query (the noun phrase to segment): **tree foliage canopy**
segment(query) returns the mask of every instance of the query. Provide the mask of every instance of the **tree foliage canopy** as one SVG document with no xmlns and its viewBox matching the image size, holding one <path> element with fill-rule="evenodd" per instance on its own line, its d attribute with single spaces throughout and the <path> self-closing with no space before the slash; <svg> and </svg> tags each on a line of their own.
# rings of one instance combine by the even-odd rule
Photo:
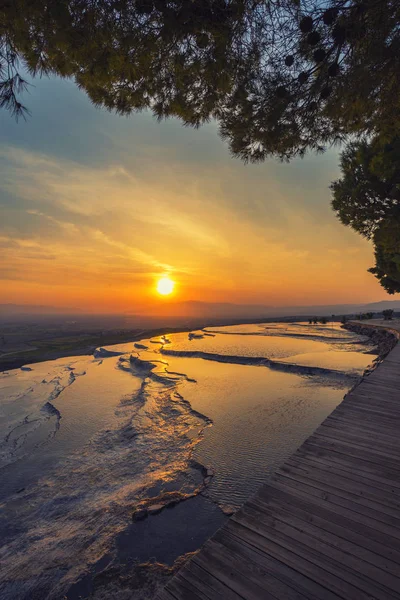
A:
<svg viewBox="0 0 400 600">
<path fill-rule="evenodd" d="M 390 293 L 400 292 L 400 138 L 396 136 L 389 142 L 381 138 L 349 144 L 341 156 L 342 178 L 332 184 L 333 199 L 332 205 L 338 217 L 342 222 L 373 241 L 375 250 L 375 266 L 369 270 L 378 278 L 383 287 Z"/>
<path fill-rule="evenodd" d="M 342 153 L 340 163 L 342 174 L 342 178 L 331 185 L 333 196 L 332 207 L 343 224 L 348 225 L 366 237 L 371 238 L 379 227 L 382 220 L 395 213 L 400 205 L 400 136 L 387 141 L 381 138 L 376 138 L 369 142 L 365 140 L 355 143 L 350 143 Z"/>
<path fill-rule="evenodd" d="M 388 293 L 392 294 L 400 292 L 400 214 L 384 220 L 374 234 L 375 256 L 375 266 L 369 270 L 374 274 Z"/>
<path fill-rule="evenodd" d="M 308 149 L 319 150 L 326 144 L 344 139 L 348 135 L 392 133 L 400 129 L 400 88 L 399 65 L 400 45 L 400 0 L 3 0 L 0 7 L 0 106 L 7 108 L 18 117 L 25 113 L 20 94 L 26 84 L 22 75 L 24 68 L 34 75 L 53 73 L 74 79 L 95 104 L 125 114 L 149 107 L 158 118 L 177 116 L 187 125 L 198 126 L 213 117 L 219 122 L 221 135 L 228 140 L 232 152 L 245 160 L 257 161 L 271 155 L 287 158 L 304 154 Z"/>
</svg>

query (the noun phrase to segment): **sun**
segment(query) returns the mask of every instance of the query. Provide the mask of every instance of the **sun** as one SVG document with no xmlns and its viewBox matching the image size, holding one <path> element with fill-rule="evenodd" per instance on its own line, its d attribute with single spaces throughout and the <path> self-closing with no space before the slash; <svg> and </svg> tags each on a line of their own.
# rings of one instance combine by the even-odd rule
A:
<svg viewBox="0 0 400 600">
<path fill-rule="evenodd" d="M 168 295 L 172 294 L 173 290 L 174 290 L 175 282 L 173 281 L 168 277 L 163 277 L 157 281 L 157 292 L 162 295 Z"/>
</svg>

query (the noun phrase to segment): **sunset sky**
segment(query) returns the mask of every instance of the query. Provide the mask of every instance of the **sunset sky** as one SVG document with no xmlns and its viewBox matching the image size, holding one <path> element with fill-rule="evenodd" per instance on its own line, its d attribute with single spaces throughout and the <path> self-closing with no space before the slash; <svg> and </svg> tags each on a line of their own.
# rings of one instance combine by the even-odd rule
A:
<svg viewBox="0 0 400 600">
<path fill-rule="evenodd" d="M 40 79 L 24 98 L 33 115 L 27 121 L 16 124 L 6 112 L 1 112 L 0 207 L 0 273 L 1 303 L 41 304 L 107 312 L 155 309 L 164 302 L 187 300 L 284 305 L 365 302 L 391 299 L 366 269 L 374 264 L 371 245 L 337 221 L 330 208 L 329 182 L 338 176 L 338 157 L 335 151 L 286 164 L 271 160 L 263 164 L 247 166 L 232 158 L 212 123 L 195 132 L 172 120 L 158 124 L 148 113 L 125 118 L 94 108 L 85 96 L 71 82 Z M 156 281 L 166 274 L 176 282 L 174 293 L 168 298 L 156 294 Z"/>
</svg>

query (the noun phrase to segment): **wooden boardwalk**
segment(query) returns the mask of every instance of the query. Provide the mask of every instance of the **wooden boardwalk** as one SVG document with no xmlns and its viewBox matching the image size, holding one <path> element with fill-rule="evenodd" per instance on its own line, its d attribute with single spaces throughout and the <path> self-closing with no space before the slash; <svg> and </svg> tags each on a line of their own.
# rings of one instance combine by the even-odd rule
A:
<svg viewBox="0 0 400 600">
<path fill-rule="evenodd" d="M 158 600 L 318 600 L 381 600 L 400 599 L 400 343 L 376 370 L 362 381 L 274 475 L 202 548 L 178 573 L 158 596 Z"/>
</svg>

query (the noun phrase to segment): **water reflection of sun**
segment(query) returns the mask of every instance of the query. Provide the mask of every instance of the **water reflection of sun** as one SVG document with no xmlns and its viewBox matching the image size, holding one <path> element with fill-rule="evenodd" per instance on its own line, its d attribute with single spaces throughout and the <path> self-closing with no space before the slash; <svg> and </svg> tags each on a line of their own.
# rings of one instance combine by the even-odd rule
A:
<svg viewBox="0 0 400 600">
<path fill-rule="evenodd" d="M 173 291 L 175 286 L 175 282 L 168 277 L 163 277 L 158 280 L 157 285 L 157 292 L 161 295 L 168 295 L 172 294 Z"/>
</svg>

